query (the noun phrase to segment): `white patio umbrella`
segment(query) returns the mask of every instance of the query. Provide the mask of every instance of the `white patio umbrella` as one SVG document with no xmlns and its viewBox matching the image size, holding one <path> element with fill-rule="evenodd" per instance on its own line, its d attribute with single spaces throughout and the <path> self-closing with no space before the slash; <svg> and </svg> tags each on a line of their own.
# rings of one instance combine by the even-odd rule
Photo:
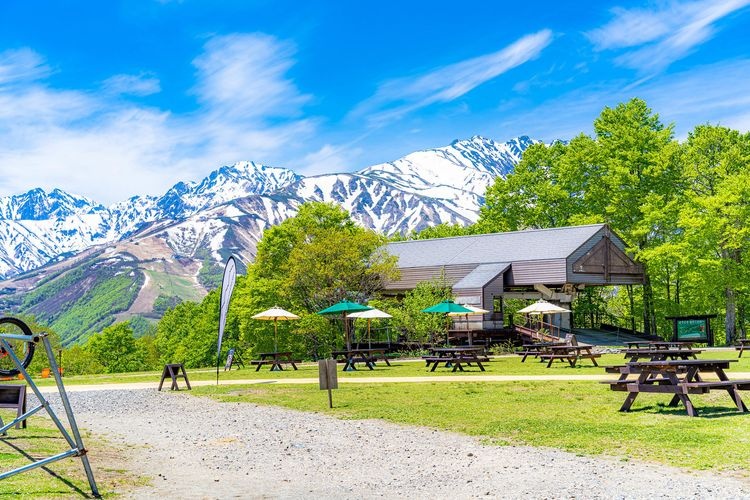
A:
<svg viewBox="0 0 750 500">
<path fill-rule="evenodd" d="M 252 316 L 252 319 L 261 320 L 274 321 L 274 351 L 278 351 L 277 342 L 277 321 L 294 320 L 299 319 L 299 316 L 275 306 L 272 308 Z"/>
<path fill-rule="evenodd" d="M 570 310 L 561 307 L 554 304 L 548 302 L 542 299 L 524 308 L 516 311 L 520 313 L 531 314 L 553 314 L 571 312 Z"/>
<path fill-rule="evenodd" d="M 370 334 L 371 322 L 372 319 L 392 318 L 391 315 L 380 310 L 374 308 L 369 310 L 365 311 L 351 313 L 346 316 L 349 318 L 362 318 L 367 319 L 368 333 L 368 348 L 371 348 Z"/>
<path fill-rule="evenodd" d="M 570 313 L 571 311 L 541 299 L 536 302 L 518 311 L 520 313 L 535 315 L 541 315 L 542 317 L 541 323 L 544 324 L 543 314 L 555 314 Z M 550 321 L 550 333 L 552 333 L 552 325 Z"/>
</svg>

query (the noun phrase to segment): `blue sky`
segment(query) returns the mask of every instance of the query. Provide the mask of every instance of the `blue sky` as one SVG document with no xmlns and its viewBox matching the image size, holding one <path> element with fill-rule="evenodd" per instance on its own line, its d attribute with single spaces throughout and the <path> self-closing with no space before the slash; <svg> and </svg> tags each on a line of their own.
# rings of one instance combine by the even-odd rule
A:
<svg viewBox="0 0 750 500">
<path fill-rule="evenodd" d="M 376 2 L 230 1 L 105 1 L 35 2 L 7 0 L 0 2 L 0 196 L 20 193 L 34 187 L 59 188 L 109 204 L 136 194 L 161 194 L 178 180 L 198 180 L 217 167 L 244 159 L 290 168 L 305 175 L 357 169 L 477 134 L 502 141 L 523 134 L 547 141 L 589 132 L 601 109 L 636 96 L 644 98 L 666 123 L 675 122 L 677 137 L 684 137 L 697 124 L 710 122 L 750 131 L 750 0 L 625 2 L 380 1 Z"/>
</svg>

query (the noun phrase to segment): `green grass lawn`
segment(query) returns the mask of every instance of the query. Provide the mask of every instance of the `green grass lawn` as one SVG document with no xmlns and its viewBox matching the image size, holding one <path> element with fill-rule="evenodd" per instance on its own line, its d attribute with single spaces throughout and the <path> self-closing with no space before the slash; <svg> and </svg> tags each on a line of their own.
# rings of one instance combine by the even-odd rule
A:
<svg viewBox="0 0 750 500">
<path fill-rule="evenodd" d="M 91 491 L 80 458 L 67 458 L 39 468 L 0 481 L 0 497 L 41 498 L 89 498 Z M 50 419 L 39 416 L 33 416 L 28 421 L 28 427 L 24 429 L 10 429 L 7 436 L 0 438 L 0 471 L 5 472 L 28 464 L 34 459 L 46 458 L 70 449 L 67 443 L 54 426 Z M 122 463 L 121 455 L 123 450 L 99 437 L 90 435 L 84 431 L 82 437 L 87 448 L 93 451 L 89 455 L 99 491 L 105 496 L 110 496 L 115 489 L 122 491 L 137 485 L 144 484 L 145 480 L 128 471 L 110 467 L 110 463 Z M 11 421 L 15 414 L 3 409 L 1 414 L 5 422 Z"/>
<path fill-rule="evenodd" d="M 490 444 L 545 446 L 587 455 L 606 455 L 619 459 L 661 463 L 693 469 L 715 469 L 745 475 L 750 458 L 750 415 L 736 413 L 728 394 L 717 391 L 707 395 L 694 395 L 693 400 L 702 416 L 695 418 L 686 417 L 684 407 L 668 408 L 669 395 L 641 394 L 629 414 L 617 412 L 626 395 L 594 381 L 446 382 L 343 384 L 334 393 L 334 410 L 327 409 L 327 395 L 314 384 L 282 384 L 285 379 L 318 377 L 317 363 L 305 363 L 296 371 L 270 372 L 266 366 L 258 373 L 251 367 L 219 373 L 221 380 L 276 379 L 280 384 L 227 385 L 195 387 L 190 394 L 213 397 L 228 402 L 238 401 L 320 412 L 347 419 L 377 419 L 462 433 L 477 437 Z M 78 495 L 89 490 L 79 459 L 66 459 L 48 467 L 0 482 L 0 495 L 16 494 L 43 498 Z M 10 439 L 0 440 L 0 469 L 8 470 L 27 462 L 19 449 L 32 456 L 45 456 L 67 449 L 47 418 L 33 416 L 27 431 L 10 430 Z M 586 360 L 574 368 L 560 362 L 547 369 L 544 363 L 531 359 L 521 364 L 519 355 L 497 357 L 486 365 L 486 373 L 474 368 L 454 375 L 589 375 L 613 379 Z M 139 481 L 126 471 L 102 468 L 108 462 L 105 455 L 119 453 L 97 436 L 86 436 L 87 447 L 96 451 L 90 455 L 100 489 L 105 493 Z M 361 369 L 355 372 L 338 372 L 341 379 L 379 377 L 433 377 L 454 374 L 443 367 L 429 373 L 421 360 L 393 360 L 391 368 L 380 362 L 375 370 Z M 64 377 L 66 385 L 142 382 L 159 382 L 159 372 Z M 187 370 L 191 381 L 214 380 L 215 370 L 208 368 Z M 736 350 L 703 353 L 704 358 L 736 359 Z M 625 361 L 619 353 L 600 357 L 600 365 L 620 364 Z M 730 372 L 750 372 L 749 356 L 733 364 Z M 42 386 L 53 383 L 52 379 L 36 379 Z"/>
<path fill-rule="evenodd" d="M 592 382 L 477 382 L 429 383 L 342 385 L 333 393 L 334 409 L 327 409 L 327 394 L 316 386 L 298 385 L 208 386 L 194 389 L 193 394 L 210 396 L 226 402 L 249 402 L 323 413 L 346 419 L 381 419 L 397 423 L 422 426 L 476 436 L 491 444 L 545 446 L 588 455 L 608 455 L 619 459 L 656 462 L 693 469 L 712 469 L 737 472 L 744 475 L 750 462 L 750 415 L 736 413 L 728 394 L 717 392 L 692 398 L 703 417 L 687 418 L 683 407 L 667 408 L 668 395 L 641 394 L 630 413 L 617 412 L 626 394 L 610 391 L 608 386 Z"/>
<path fill-rule="evenodd" d="M 391 368 L 380 361 L 374 370 L 369 370 L 363 367 L 354 372 L 337 372 L 342 379 L 354 377 L 399 377 L 422 376 L 428 377 L 450 375 L 462 376 L 491 375 L 590 375 L 607 377 L 602 368 L 593 366 L 590 360 L 582 360 L 574 369 L 564 362 L 555 362 L 550 368 L 546 368 L 546 364 L 530 358 L 524 363 L 520 363 L 520 356 L 510 355 L 496 357 L 489 363 L 485 364 L 486 371 L 482 372 L 475 368 L 462 372 L 454 372 L 441 366 L 433 372 L 426 369 L 423 362 L 416 360 L 391 360 Z M 220 367 L 220 380 L 259 379 L 318 378 L 318 368 L 316 363 L 304 363 L 294 372 L 290 367 L 280 372 L 271 372 L 266 365 L 258 373 L 253 366 L 224 372 Z M 64 376 L 64 382 L 71 385 L 140 382 L 159 382 L 161 371 L 131 373 L 72 376 Z M 215 369 L 209 368 L 187 369 L 189 380 L 215 380 Z M 702 353 L 701 358 L 736 359 L 737 355 L 735 350 L 723 350 Z M 597 360 L 600 366 L 622 364 L 625 360 L 621 354 L 606 354 Z M 733 363 L 728 375 L 734 372 L 750 372 L 750 355 Z M 36 378 L 35 381 L 41 385 L 54 385 L 54 380 Z"/>
</svg>

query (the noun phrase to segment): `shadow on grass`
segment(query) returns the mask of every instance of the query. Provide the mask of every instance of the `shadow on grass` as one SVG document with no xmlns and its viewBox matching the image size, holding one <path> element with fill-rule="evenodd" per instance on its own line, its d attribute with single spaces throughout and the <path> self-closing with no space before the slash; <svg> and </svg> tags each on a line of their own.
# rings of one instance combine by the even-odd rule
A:
<svg viewBox="0 0 750 500">
<path fill-rule="evenodd" d="M 44 466 L 37 468 L 44 471 L 54 478 L 62 483 L 83 498 L 97 498 L 90 495 L 85 491 L 81 489 L 69 480 L 48 468 Z M 1 442 L 16 451 L 31 462 L 36 462 L 36 459 L 25 451 L 11 442 L 10 441 L 17 438 L 2 438 L 0 441 Z M 33 438 L 33 436 L 24 436 L 23 440 Z"/>
<path fill-rule="evenodd" d="M 709 419 L 722 418 L 728 418 L 742 416 L 747 416 L 748 412 L 739 412 L 736 407 L 722 406 L 694 406 L 697 417 Z M 662 415 L 666 415 L 683 416 L 688 417 L 686 409 L 682 405 L 671 407 L 664 403 L 659 403 L 651 405 L 641 406 L 635 408 L 631 408 L 628 413 L 652 413 Z"/>
</svg>

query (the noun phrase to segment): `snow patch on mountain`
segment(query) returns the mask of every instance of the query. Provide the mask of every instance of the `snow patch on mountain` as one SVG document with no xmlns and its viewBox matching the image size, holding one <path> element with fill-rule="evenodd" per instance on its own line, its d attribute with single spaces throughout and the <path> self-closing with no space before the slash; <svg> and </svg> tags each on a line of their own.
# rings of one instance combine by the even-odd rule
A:
<svg viewBox="0 0 750 500">
<path fill-rule="evenodd" d="M 361 224 L 386 234 L 405 233 L 441 223 L 468 224 L 476 221 L 487 188 L 497 176 L 504 176 L 515 168 L 526 148 L 537 142 L 525 136 L 503 143 L 476 136 L 468 140 L 456 141 L 445 147 L 415 152 L 395 161 L 374 165 L 353 173 L 327 174 L 305 178 L 288 169 L 267 166 L 253 162 L 240 162 L 217 169 L 199 182 L 177 182 L 163 196 L 137 196 L 105 207 L 88 199 L 56 189 L 48 193 L 41 189 L 34 189 L 23 194 L 0 198 L 0 276 L 9 277 L 92 247 L 122 240 L 159 236 L 179 255 L 193 256 L 200 247 L 208 248 L 216 260 L 221 260 L 220 251 L 228 249 L 251 261 L 263 230 L 294 215 L 300 203 L 313 200 L 339 203 Z"/>
</svg>

